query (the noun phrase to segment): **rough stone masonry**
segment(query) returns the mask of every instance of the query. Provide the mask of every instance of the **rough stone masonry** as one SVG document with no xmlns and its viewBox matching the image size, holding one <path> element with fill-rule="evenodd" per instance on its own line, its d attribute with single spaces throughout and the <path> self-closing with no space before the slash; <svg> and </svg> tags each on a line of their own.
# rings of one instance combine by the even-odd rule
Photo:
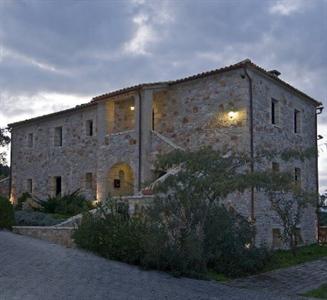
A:
<svg viewBox="0 0 327 300">
<path fill-rule="evenodd" d="M 88 103 L 66 110 L 11 124 L 12 134 L 12 162 L 11 200 L 15 202 L 24 191 L 40 198 L 74 191 L 80 189 L 88 199 L 102 201 L 110 193 L 117 196 L 137 196 L 138 202 L 142 193 L 143 183 L 155 180 L 158 176 L 153 169 L 153 163 L 157 155 L 178 148 L 194 150 L 205 145 L 210 145 L 216 149 L 229 149 L 248 152 L 253 155 L 261 149 L 281 150 L 286 149 L 303 149 L 310 146 L 315 148 L 317 144 L 316 119 L 319 102 L 281 80 L 276 71 L 268 72 L 248 60 L 223 68 L 174 81 L 143 84 L 108 93 L 94 98 Z M 245 216 L 254 218 L 257 230 L 257 244 L 276 245 L 276 233 L 279 229 L 279 225 L 274 223 L 269 201 L 262 195 L 248 192 L 243 194 L 235 194 L 230 200 L 233 206 Z M 298 161 L 294 163 L 274 162 L 279 169 L 291 171 L 304 188 L 309 191 L 318 191 L 317 157 L 302 162 Z M 304 243 L 313 243 L 316 238 L 316 222 L 315 207 L 307 209 L 301 227 L 301 235 Z M 272 168 L 270 164 L 265 168 Z"/>
</svg>

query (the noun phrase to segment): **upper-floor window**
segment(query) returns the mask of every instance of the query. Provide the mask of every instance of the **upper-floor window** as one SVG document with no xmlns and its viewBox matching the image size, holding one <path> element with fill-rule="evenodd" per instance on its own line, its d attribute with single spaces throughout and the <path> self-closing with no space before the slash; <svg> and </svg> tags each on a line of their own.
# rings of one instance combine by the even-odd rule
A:
<svg viewBox="0 0 327 300">
<path fill-rule="evenodd" d="M 301 186 L 301 169 L 299 168 L 295 168 L 294 171 L 294 180 L 296 185 Z"/>
<path fill-rule="evenodd" d="M 86 123 L 86 135 L 89 136 L 93 136 L 93 128 L 94 130 L 93 125 L 93 120 L 87 120 Z"/>
<path fill-rule="evenodd" d="M 279 102 L 277 100 L 273 99 L 271 101 L 271 123 L 274 124 L 274 125 L 279 124 Z"/>
<path fill-rule="evenodd" d="M 54 145 L 57 146 L 62 146 L 62 136 L 63 138 L 62 131 L 62 127 L 57 127 L 55 128 L 54 139 Z"/>
<path fill-rule="evenodd" d="M 32 148 L 34 143 L 34 140 L 33 133 L 29 133 L 27 137 L 27 141 L 28 147 Z"/>
<path fill-rule="evenodd" d="M 294 133 L 300 133 L 301 131 L 301 113 L 300 111 L 295 109 L 294 112 Z"/>
<path fill-rule="evenodd" d="M 92 189 L 93 185 L 93 174 L 91 173 L 86 173 L 85 178 L 85 188 L 88 189 Z"/>
</svg>

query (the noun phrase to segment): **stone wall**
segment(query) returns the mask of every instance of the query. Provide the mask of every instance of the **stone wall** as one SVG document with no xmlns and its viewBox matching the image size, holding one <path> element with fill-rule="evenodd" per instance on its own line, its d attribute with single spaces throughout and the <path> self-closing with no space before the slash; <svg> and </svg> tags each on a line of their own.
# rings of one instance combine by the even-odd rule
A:
<svg viewBox="0 0 327 300">
<path fill-rule="evenodd" d="M 73 242 L 72 235 L 75 229 L 72 227 L 53 227 L 43 226 L 45 227 L 37 226 L 13 226 L 13 232 L 15 233 L 32 237 L 58 244 L 62 245 L 66 247 L 75 247 L 74 240 Z"/>
<path fill-rule="evenodd" d="M 236 70 L 217 75 L 209 76 L 205 78 L 178 84 L 171 86 L 167 91 L 154 94 L 154 130 L 170 139 L 176 144 L 184 148 L 195 149 L 206 145 L 210 145 L 217 149 L 228 148 L 241 151 L 250 151 L 249 141 L 248 116 L 249 103 L 248 98 L 248 85 L 247 80 L 242 78 L 242 70 Z M 229 116 L 230 111 L 237 112 L 232 120 Z"/>
<path fill-rule="evenodd" d="M 9 197 L 10 182 L 10 178 L 8 177 L 6 178 L 0 179 L 0 196 L 7 198 Z"/>
<path fill-rule="evenodd" d="M 254 149 L 256 154 L 263 149 L 272 151 L 293 150 L 303 150 L 309 147 L 315 147 L 316 139 L 315 126 L 316 110 L 314 104 L 310 101 L 302 97 L 298 96 L 284 87 L 277 84 L 271 79 L 263 76 L 254 71 L 249 74 L 253 80 L 253 104 L 254 126 Z M 255 214 L 257 229 L 257 243 L 267 243 L 269 246 L 272 242 L 272 228 L 281 228 L 280 224 L 276 221 L 276 217 L 271 210 L 271 204 L 264 195 L 257 194 L 255 197 Z M 289 161 L 275 160 L 279 165 L 280 171 L 287 171 L 294 174 L 294 168 L 301 168 L 301 186 L 306 191 L 316 192 L 316 187 L 317 181 L 315 156 L 304 161 L 294 160 Z M 315 211 L 315 207 L 309 207 L 305 212 L 302 223 L 300 227 L 304 242 L 308 244 L 316 241 L 317 223 L 317 219 Z M 272 124 L 271 119 L 271 103 L 272 99 L 278 100 L 279 109 L 279 120 L 278 124 Z M 293 119 L 294 109 L 300 110 L 301 114 L 302 124 L 301 133 L 294 133 L 294 124 Z M 255 165 L 255 168 L 272 169 L 271 161 L 260 165 Z"/>
<path fill-rule="evenodd" d="M 209 145 L 216 149 L 250 152 L 250 113 L 249 82 L 242 68 L 183 82 L 143 90 L 109 98 L 99 102 L 95 105 L 43 119 L 32 121 L 13 128 L 12 133 L 12 195 L 14 199 L 28 188 L 27 179 L 33 179 L 33 195 L 43 199 L 53 192 L 52 182 L 55 176 L 62 176 L 63 193 L 80 189 L 90 199 L 104 200 L 111 191 L 114 178 L 110 175 L 118 164 L 128 166 L 132 183 L 131 193 L 137 194 L 142 183 L 155 179 L 157 174 L 153 173 L 153 164 L 158 154 L 166 153 L 176 148 L 195 150 L 200 147 Z M 254 150 L 267 149 L 301 149 L 315 144 L 315 107 L 311 102 L 296 95 L 270 78 L 249 69 L 253 82 Z M 270 245 L 272 241 L 272 229 L 278 226 L 272 219 L 270 205 L 266 198 L 258 194 L 254 198 L 254 211 L 258 234 L 257 243 L 266 243 Z M 303 187 L 307 190 L 315 190 L 317 180 L 315 163 L 313 159 L 305 162 L 298 161 L 290 163 L 279 162 L 281 170 L 301 168 Z M 251 216 L 251 193 L 234 193 L 226 202 L 247 217 Z M 315 219 L 314 208 L 309 208 L 306 213 L 302 224 L 304 241 L 309 243 L 315 240 Z M 270 121 L 271 98 L 278 99 L 280 106 L 280 121 L 278 125 L 272 125 Z M 294 135 L 292 122 L 294 109 L 301 111 L 302 121 L 302 132 Z M 54 147 L 54 133 L 57 126 L 63 127 L 63 147 Z M 94 129 L 94 136 L 88 136 L 86 122 L 93 119 Z M 86 173 L 92 173 L 92 189 L 86 188 Z M 270 164 L 255 165 L 255 168 L 272 168 Z M 30 147 L 30 133 L 33 133 L 33 146 Z"/>
<path fill-rule="evenodd" d="M 33 186 L 32 195 L 45 200 L 49 194 L 53 193 L 53 188 L 52 183 L 55 176 L 62 176 L 62 193 L 66 193 L 81 189 L 89 199 L 94 199 L 95 191 L 85 190 L 85 179 L 86 173 L 93 173 L 96 181 L 97 159 L 97 142 L 96 107 L 93 106 L 83 110 L 79 110 L 68 114 L 63 114 L 29 123 L 22 126 L 14 127 L 12 131 L 12 199 L 16 200 L 19 195 L 28 190 L 27 180 L 32 178 Z M 54 137 L 55 127 L 62 126 L 63 138 L 61 147 L 54 145 Z M 93 136 L 86 135 L 86 121 L 92 119 L 94 125 Z M 28 134 L 33 133 L 33 146 L 29 148 L 28 141 Z"/>
</svg>

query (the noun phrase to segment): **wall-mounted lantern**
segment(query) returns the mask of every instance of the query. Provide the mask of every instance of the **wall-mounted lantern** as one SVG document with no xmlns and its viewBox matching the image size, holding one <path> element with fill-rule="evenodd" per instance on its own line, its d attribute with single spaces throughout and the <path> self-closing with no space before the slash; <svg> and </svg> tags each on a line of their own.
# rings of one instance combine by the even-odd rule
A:
<svg viewBox="0 0 327 300">
<path fill-rule="evenodd" d="M 237 118 L 238 112 L 233 111 L 229 111 L 228 114 L 228 118 L 231 120 L 235 120 Z"/>
<path fill-rule="evenodd" d="M 134 106 L 130 106 L 130 110 L 133 111 L 135 110 L 135 107 Z"/>
</svg>

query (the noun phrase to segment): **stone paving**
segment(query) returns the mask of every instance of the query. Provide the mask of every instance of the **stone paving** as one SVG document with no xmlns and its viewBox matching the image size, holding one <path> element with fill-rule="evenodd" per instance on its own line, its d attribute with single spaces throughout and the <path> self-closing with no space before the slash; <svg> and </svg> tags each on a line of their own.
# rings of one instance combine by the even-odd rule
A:
<svg viewBox="0 0 327 300">
<path fill-rule="evenodd" d="M 0 300 L 50 300 L 127 299 L 205 299 L 226 299 L 230 300 L 237 299 L 263 299 L 267 300 L 278 299 L 302 299 L 296 295 L 285 295 L 285 291 L 281 290 L 281 284 L 277 289 L 268 282 L 267 284 L 275 290 L 261 288 L 258 284 L 259 277 L 252 277 L 242 280 L 231 281 L 228 285 L 210 281 L 206 281 L 183 278 L 175 278 L 165 273 L 150 271 L 145 271 L 133 266 L 117 262 L 110 261 L 81 250 L 65 248 L 48 242 L 14 234 L 6 231 L 0 231 Z M 300 276 L 301 270 L 305 272 L 301 278 L 301 285 L 310 287 L 313 280 L 321 281 L 326 279 L 326 260 L 308 265 L 310 270 L 316 270 L 312 274 L 299 266 L 298 271 L 289 273 L 289 277 L 283 278 L 287 282 L 292 277 Z M 303 282 L 306 275 L 308 280 Z M 316 271 L 317 267 L 322 272 Z"/>
<path fill-rule="evenodd" d="M 293 295 L 300 294 L 318 287 L 322 284 L 327 282 L 327 259 L 322 259 L 296 266 L 269 272 L 262 274 L 234 280 L 227 284 L 232 287 L 245 288 L 247 289 L 278 293 L 286 295 Z"/>
</svg>

